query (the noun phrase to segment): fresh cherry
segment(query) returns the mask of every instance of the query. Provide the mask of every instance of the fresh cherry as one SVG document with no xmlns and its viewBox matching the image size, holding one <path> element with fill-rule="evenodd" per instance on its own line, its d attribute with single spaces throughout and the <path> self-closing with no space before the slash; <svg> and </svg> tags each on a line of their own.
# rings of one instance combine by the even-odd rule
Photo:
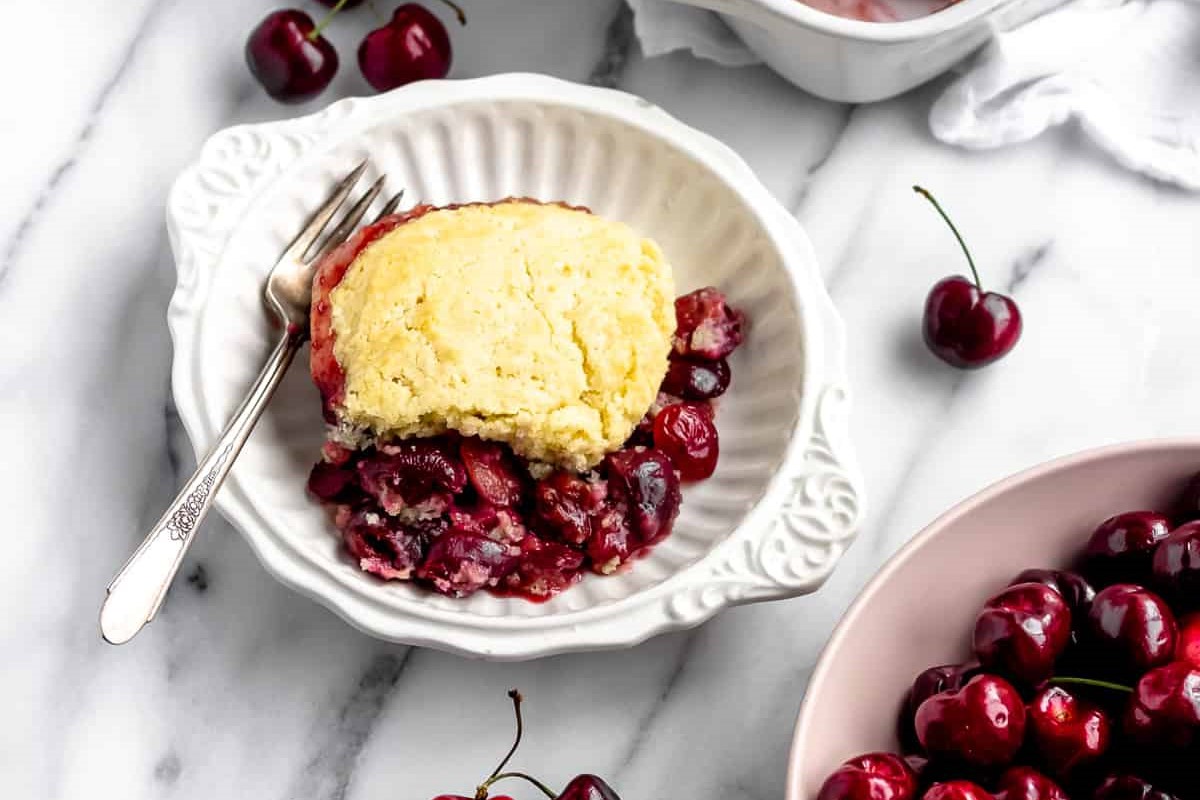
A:
<svg viewBox="0 0 1200 800">
<path fill-rule="evenodd" d="M 1200 671 L 1188 663 L 1176 662 L 1148 671 L 1136 684 L 1124 721 L 1124 731 L 1134 742 L 1153 747 L 1185 750 L 1200 741 Z"/>
<path fill-rule="evenodd" d="M 919 741 L 933 759 L 943 758 L 981 767 L 1004 766 L 1012 761 L 1023 741 L 1026 719 L 1024 703 L 1016 689 L 1004 679 L 990 675 L 980 675 L 973 678 L 960 690 L 943 692 L 928 699 L 918 709 L 915 721 Z"/>
<path fill-rule="evenodd" d="M 1124 675 L 1140 674 L 1149 669 L 1166 663 L 1173 659 L 1177 635 L 1177 626 L 1173 615 L 1165 602 L 1157 595 L 1139 586 L 1130 584 L 1115 584 L 1100 591 L 1095 598 L 1088 620 L 1088 643 L 1100 657 L 1100 663 L 1114 666 Z"/>
<path fill-rule="evenodd" d="M 912 768 L 900 756 L 890 753 L 877 752 L 863 755 L 847 760 L 827 778 L 817 796 L 816 800 L 914 800 L 917 788 L 917 777 Z"/>
<path fill-rule="evenodd" d="M 441 20 L 426 8 L 416 3 L 406 3 L 396 8 L 390 20 L 384 25 L 368 33 L 358 48 L 358 62 L 363 76 L 374 89 L 383 92 L 424 79 L 441 79 L 448 74 L 452 60 L 452 48 L 449 36 Z M 446 0 L 442 0 L 454 9 L 461 23 L 465 25 L 465 16 L 460 8 Z"/>
<path fill-rule="evenodd" d="M 1009 587 L 986 602 L 976 621 L 973 641 L 975 654 L 983 666 L 1011 676 L 1028 685 L 1035 685 L 1052 676 L 1055 664 L 1070 642 L 1071 626 L 1071 612 L 1066 602 L 1058 592 L 1040 583 L 1024 583 Z"/>
<path fill-rule="evenodd" d="M 1200 521 L 1185 523 L 1157 544 L 1152 559 L 1153 585 L 1171 601 L 1176 609 L 1194 609 L 1200 606 Z"/>
<path fill-rule="evenodd" d="M 1152 555 L 1157 545 L 1170 534 L 1170 521 L 1165 515 L 1151 511 L 1133 511 L 1116 515 L 1105 520 L 1096 528 L 1085 547 L 1082 559 L 1083 572 L 1095 586 L 1105 586 L 1120 582 L 1145 584 L 1150 576 Z"/>
<path fill-rule="evenodd" d="M 1058 592 L 1067 603 L 1072 613 L 1072 618 L 1077 622 L 1085 618 L 1095 597 L 1096 591 L 1085 578 L 1077 573 L 1063 570 L 1035 569 L 1027 569 L 1018 574 L 1009 584 L 1040 583 Z"/>
<path fill-rule="evenodd" d="M 994 796 L 978 785 L 970 781 L 962 780 L 953 780 L 947 782 L 933 784 L 924 794 L 921 800 L 995 800 Z"/>
<path fill-rule="evenodd" d="M 702 480 L 711 476 L 717 465 L 719 454 L 719 440 L 712 410 L 709 406 L 695 403 L 677 403 L 660 410 L 654 421 L 654 443 L 656 448 L 668 455 L 684 480 Z"/>
<path fill-rule="evenodd" d="M 1027 708 L 1028 739 L 1044 764 L 1055 776 L 1067 777 L 1083 765 L 1094 762 L 1106 753 L 1111 739 L 1111 725 L 1108 715 L 1100 707 L 1079 698 L 1062 686 L 1049 686 L 1037 694 Z"/>
<path fill-rule="evenodd" d="M 979 669 L 980 665 L 976 662 L 969 662 L 965 664 L 936 666 L 929 668 L 918 674 L 908 692 L 901 715 L 899 729 L 902 743 L 907 750 L 919 750 L 920 746 L 915 729 L 915 715 L 921 704 L 934 695 L 947 691 L 958 691 Z"/>
<path fill-rule="evenodd" d="M 288 9 L 273 12 L 263 19 L 251 33 L 245 45 L 245 57 L 251 72 L 272 98 L 287 103 L 300 103 L 314 98 L 328 86 L 338 68 L 338 56 L 331 43 L 320 34 L 321 28 L 315 25 L 308 14 L 300 10 Z"/>
<path fill-rule="evenodd" d="M 572 779 L 561 793 L 557 796 L 556 800 L 621 800 L 615 791 L 604 781 L 595 775 L 581 774 Z"/>
<path fill-rule="evenodd" d="M 1195 612 L 1179 620 L 1177 642 L 1175 656 L 1176 661 L 1189 663 L 1194 669 L 1200 669 L 1200 612 Z"/>
<path fill-rule="evenodd" d="M 927 190 L 914 185 L 914 191 L 926 198 L 944 219 L 958 241 L 967 259 L 974 281 L 958 275 L 941 280 L 931 289 L 926 300 L 923 322 L 923 332 L 926 345 L 938 358 L 955 367 L 973 369 L 987 365 L 1007 354 L 1019 340 L 1022 329 L 1022 320 L 1018 307 L 1012 299 L 999 293 L 984 291 L 973 259 L 961 235 L 941 206 Z"/>
<path fill-rule="evenodd" d="M 689 400 L 703 401 L 713 399 L 723 394 L 728 388 L 731 378 L 731 371 L 726 359 L 708 360 L 685 358 L 671 358 L 668 366 L 668 370 L 662 382 L 661 391 Z"/>
<path fill-rule="evenodd" d="M 1065 791 L 1049 778 L 1028 767 L 1012 767 L 1001 776 L 995 794 L 996 800 L 1070 800 Z"/>
<path fill-rule="evenodd" d="M 1177 800 L 1174 796 L 1155 789 L 1152 785 L 1138 777 L 1131 775 L 1112 775 L 1105 779 L 1093 795 L 1093 800 Z"/>
</svg>

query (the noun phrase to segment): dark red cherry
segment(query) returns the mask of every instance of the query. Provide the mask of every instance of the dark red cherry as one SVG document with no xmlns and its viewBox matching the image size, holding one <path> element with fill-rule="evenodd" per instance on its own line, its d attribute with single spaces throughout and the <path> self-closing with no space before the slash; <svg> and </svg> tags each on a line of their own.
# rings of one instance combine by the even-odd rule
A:
<svg viewBox="0 0 1200 800">
<path fill-rule="evenodd" d="M 1178 623 L 1178 632 L 1175 656 L 1175 660 L 1187 663 L 1200 670 L 1200 612 L 1195 612 L 1182 618 Z"/>
<path fill-rule="evenodd" d="M 1200 741 L 1200 671 L 1186 663 L 1176 662 L 1148 671 L 1137 683 L 1124 720 L 1124 731 L 1130 739 L 1142 745 L 1177 750 L 1187 749 Z"/>
<path fill-rule="evenodd" d="M 1038 569 L 1027 569 L 1018 574 L 1009 584 L 1040 583 L 1058 592 L 1067 603 L 1071 610 L 1073 621 L 1078 622 L 1085 618 L 1095 597 L 1095 590 L 1084 577 L 1075 572 L 1060 570 Z"/>
<path fill-rule="evenodd" d="M 465 597 L 483 588 L 496 585 L 516 567 L 519 548 L 470 533 L 450 531 L 435 539 L 426 559 L 417 572 L 417 577 L 429 583 L 440 593 L 455 597 Z"/>
<path fill-rule="evenodd" d="M 744 338 L 745 317 L 741 312 L 729 306 L 723 293 L 713 287 L 704 287 L 675 299 L 676 325 L 673 341 L 674 355 L 715 361 L 726 357 L 741 344 Z"/>
<path fill-rule="evenodd" d="M 954 234 L 967 260 L 974 280 L 958 275 L 942 279 L 930 291 L 926 300 L 923 318 L 923 338 L 931 352 L 946 363 L 959 368 L 974 369 L 987 365 L 1007 354 L 1019 340 L 1022 330 L 1022 317 L 1013 299 L 1001 294 L 984 290 L 972 257 L 958 230 L 939 204 L 927 190 L 914 186 L 914 191 L 923 196 L 933 205 Z"/>
<path fill-rule="evenodd" d="M 1117 583 L 1135 583 L 1146 585 L 1149 579 L 1152 555 L 1157 544 L 1170 534 L 1170 521 L 1165 515 L 1150 511 L 1132 511 L 1113 516 L 1101 523 L 1092 534 L 1084 550 L 1082 564 L 1084 573 L 1095 586 L 1101 587 Z"/>
<path fill-rule="evenodd" d="M 1010 768 L 1001 777 L 995 793 L 996 800 L 1070 800 L 1065 791 L 1049 778 L 1028 767 L 1021 766 Z"/>
<path fill-rule="evenodd" d="M 502 585 L 503 590 L 535 601 L 545 600 L 571 586 L 580 576 L 584 558 L 583 554 L 563 544 L 539 539 L 534 536 L 528 536 L 520 542 L 521 555 L 515 570 L 504 578 Z"/>
<path fill-rule="evenodd" d="M 1093 796 L 1093 800 L 1178 800 L 1174 796 L 1157 790 L 1150 784 L 1140 778 L 1130 775 L 1111 775 L 1097 789 Z"/>
<path fill-rule="evenodd" d="M 947 691 L 958 690 L 978 671 L 980 665 L 976 662 L 969 662 L 965 664 L 936 666 L 929 668 L 918 674 L 908 692 L 901 715 L 899 730 L 902 743 L 907 750 L 916 750 L 920 748 L 916 735 L 914 721 L 917 710 L 924 701 L 937 694 Z"/>
<path fill-rule="evenodd" d="M 876 752 L 863 755 L 847 760 L 827 778 L 817 796 L 816 800 L 914 800 L 917 788 L 917 776 L 903 758 L 891 753 Z"/>
<path fill-rule="evenodd" d="M 1067 603 L 1058 592 L 1040 583 L 1026 583 L 1009 587 L 987 601 L 977 618 L 973 640 L 975 654 L 983 666 L 1013 677 L 1028 685 L 1035 685 L 1052 676 L 1055 663 L 1070 643 L 1071 613 Z"/>
<path fill-rule="evenodd" d="M 995 767 L 1009 764 L 1022 744 L 1026 723 L 1026 714 L 1024 704 L 1017 690 L 1005 680 L 991 675 L 980 675 L 973 678 L 960 690 L 943 692 L 928 699 L 918 709 L 915 721 L 918 738 L 928 754 L 935 760 L 941 758 L 980 767 Z"/>
<path fill-rule="evenodd" d="M 619 796 L 607 783 L 597 776 L 588 774 L 581 774 L 572 779 L 558 796 L 556 800 L 620 800 Z"/>
<path fill-rule="evenodd" d="M 1130 584 L 1115 584 L 1100 591 L 1095 598 L 1088 620 L 1087 631 L 1088 644 L 1100 658 L 1100 664 L 1124 675 L 1136 675 L 1173 659 L 1177 635 L 1177 626 L 1173 615 L 1165 602 L 1157 595 L 1139 586 Z"/>
<path fill-rule="evenodd" d="M 600 480 L 588 480 L 564 470 L 557 470 L 538 482 L 535 489 L 535 517 L 539 525 L 539 530 L 547 530 L 569 544 L 579 546 L 584 545 L 592 535 L 594 520 L 604 512 L 608 489 L 607 481 Z"/>
<path fill-rule="evenodd" d="M 452 59 L 451 41 L 445 27 L 438 17 L 420 4 L 406 3 L 396 8 L 389 22 L 367 34 L 358 50 L 358 62 L 363 76 L 374 89 L 383 92 L 424 79 L 441 79 L 448 74 Z"/>
<path fill-rule="evenodd" d="M 338 68 L 338 56 L 330 42 L 319 34 L 310 16 L 303 11 L 288 9 L 273 12 L 263 19 L 251 33 L 245 45 L 245 57 L 251 72 L 272 98 L 287 103 L 300 103 L 314 98 L 328 86 Z"/>
<path fill-rule="evenodd" d="M 606 458 L 605 465 L 609 480 L 609 489 L 615 501 L 626 504 L 630 529 L 643 546 L 653 544 L 669 534 L 679 510 L 681 495 L 679 480 L 670 459 L 656 449 L 635 448 L 614 452 Z"/>
<path fill-rule="evenodd" d="M 1156 545 L 1152 559 L 1153 586 L 1171 601 L 1175 610 L 1188 610 L 1200 608 L 1200 522 L 1190 522 L 1181 526 Z"/>
<path fill-rule="evenodd" d="M 715 470 L 719 456 L 719 439 L 711 407 L 695 403 L 678 403 L 662 409 L 654 419 L 654 444 L 657 449 L 668 455 L 684 480 L 700 480 L 710 477 Z"/>
<path fill-rule="evenodd" d="M 947 782 L 933 784 L 924 794 L 920 800 L 994 800 L 994 796 L 978 785 L 970 781 L 964 780 L 953 780 Z"/>
<path fill-rule="evenodd" d="M 1107 752 L 1111 738 L 1111 725 L 1108 715 L 1099 706 L 1078 698 L 1062 686 L 1050 686 L 1038 693 L 1027 708 L 1027 737 L 1043 764 L 1057 777 L 1067 777 L 1083 765 L 1095 762 Z"/>
<path fill-rule="evenodd" d="M 505 507 L 518 505 L 525 495 L 528 473 L 517 461 L 510 450 L 501 444 L 485 441 L 472 436 L 462 440 L 460 454 L 471 483 L 481 498 L 493 505 Z"/>
<path fill-rule="evenodd" d="M 327 503 L 343 502 L 352 498 L 357 493 L 357 476 L 353 465 L 338 465 L 323 460 L 316 463 L 312 469 L 308 482 L 308 489 L 317 499 Z"/>
<path fill-rule="evenodd" d="M 394 517 L 363 509 L 355 510 L 348 506 L 339 506 L 336 512 L 336 528 L 342 532 L 344 546 L 362 570 L 386 580 L 409 580 L 423 559 L 431 541 L 444 533 L 447 525 L 445 518 L 438 517 L 406 524 Z"/>
<path fill-rule="evenodd" d="M 1019 310 L 1012 298 L 993 292 L 984 292 L 979 285 L 957 275 L 940 280 L 930 291 L 925 303 L 923 333 L 925 344 L 936 356 L 948 364 L 963 369 L 977 369 L 993 362 L 1007 354 L 1021 337 L 1022 323 Z"/>
<path fill-rule="evenodd" d="M 728 387 L 731 379 L 731 371 L 725 359 L 711 360 L 692 359 L 679 357 L 670 359 L 667 373 L 662 382 L 661 390 L 684 399 L 700 401 L 713 399 L 723 394 Z"/>
</svg>

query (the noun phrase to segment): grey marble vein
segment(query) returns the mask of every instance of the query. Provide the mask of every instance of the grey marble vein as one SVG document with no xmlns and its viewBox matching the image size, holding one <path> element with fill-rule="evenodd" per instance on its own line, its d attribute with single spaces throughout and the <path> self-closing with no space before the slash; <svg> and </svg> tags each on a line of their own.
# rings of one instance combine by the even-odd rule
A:
<svg viewBox="0 0 1200 800">
<path fill-rule="evenodd" d="M 604 46 L 601 57 L 588 76 L 587 83 L 608 88 L 615 88 L 620 86 L 629 57 L 635 41 L 632 9 L 621 1 L 605 33 Z"/>
<path fill-rule="evenodd" d="M 85 150 L 114 90 L 118 87 L 135 59 L 140 45 L 164 6 L 168 5 L 172 0 L 156 0 L 143 17 L 125 49 L 125 53 L 111 76 L 102 87 L 92 103 L 83 126 L 68 152 L 54 168 L 29 208 L 20 218 L 0 258 L 0 286 L 19 256 L 25 238 L 57 191 L 62 183 L 70 174 Z"/>
</svg>

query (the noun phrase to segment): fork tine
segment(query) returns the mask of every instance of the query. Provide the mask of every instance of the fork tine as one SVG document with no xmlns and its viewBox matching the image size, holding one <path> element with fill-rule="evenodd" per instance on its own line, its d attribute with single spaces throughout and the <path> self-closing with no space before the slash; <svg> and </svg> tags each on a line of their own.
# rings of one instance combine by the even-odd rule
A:
<svg viewBox="0 0 1200 800">
<path fill-rule="evenodd" d="M 338 209 L 345 201 L 347 197 L 366 169 L 368 163 L 365 159 L 345 178 L 338 184 L 324 203 L 309 219 L 301 231 L 284 252 L 281 260 L 300 261 L 320 235 Z"/>
<path fill-rule="evenodd" d="M 379 177 L 359 200 L 354 204 L 335 228 L 331 231 L 312 258 L 307 260 L 311 262 L 318 261 L 348 238 L 355 230 L 370 205 L 382 191 L 386 175 Z"/>
<path fill-rule="evenodd" d="M 395 212 L 405 194 L 405 190 L 402 189 L 390 199 L 375 219 L 376 223 L 381 219 Z"/>
</svg>

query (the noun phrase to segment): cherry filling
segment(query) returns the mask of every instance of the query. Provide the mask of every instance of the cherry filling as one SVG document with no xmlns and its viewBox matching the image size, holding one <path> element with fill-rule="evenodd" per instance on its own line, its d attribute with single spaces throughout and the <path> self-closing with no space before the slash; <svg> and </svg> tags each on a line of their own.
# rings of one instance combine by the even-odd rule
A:
<svg viewBox="0 0 1200 800">
<path fill-rule="evenodd" d="M 363 570 L 386 580 L 411 580 L 448 596 L 464 597 L 479 591 L 543 601 L 570 587 L 586 572 L 613 574 L 670 534 L 681 503 L 681 480 L 700 480 L 713 474 L 719 450 L 712 401 L 728 388 L 731 373 L 725 358 L 743 341 L 744 315 L 728 306 L 722 293 L 708 286 L 676 300 L 677 325 L 670 367 L 656 402 L 625 445 L 588 473 L 578 474 L 559 469 L 542 475 L 505 445 L 455 433 L 382 443 L 356 451 L 329 440 L 309 477 L 308 491 L 331 510 L 346 549 Z M 356 242 L 333 254 L 318 273 L 314 321 L 313 373 L 324 400 L 327 418 L 340 397 L 344 377 L 333 356 L 327 297 L 364 243 Z M 391 217 L 358 235 L 370 241 L 406 220 Z"/>
</svg>

